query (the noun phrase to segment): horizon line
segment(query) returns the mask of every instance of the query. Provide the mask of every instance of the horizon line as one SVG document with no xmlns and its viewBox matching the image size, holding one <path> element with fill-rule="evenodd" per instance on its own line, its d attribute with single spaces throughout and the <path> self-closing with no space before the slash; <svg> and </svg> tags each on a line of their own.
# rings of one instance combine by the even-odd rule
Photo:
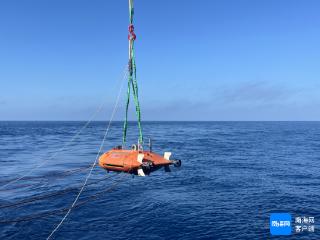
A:
<svg viewBox="0 0 320 240">
<path fill-rule="evenodd" d="M 141 122 L 320 122 L 320 120 L 145 120 Z M 90 120 L 0 120 L 0 122 L 87 122 Z M 107 122 L 110 120 L 93 120 L 90 122 Z M 111 122 L 124 122 L 124 120 L 114 120 Z M 138 122 L 135 120 L 128 120 L 128 122 Z"/>
</svg>

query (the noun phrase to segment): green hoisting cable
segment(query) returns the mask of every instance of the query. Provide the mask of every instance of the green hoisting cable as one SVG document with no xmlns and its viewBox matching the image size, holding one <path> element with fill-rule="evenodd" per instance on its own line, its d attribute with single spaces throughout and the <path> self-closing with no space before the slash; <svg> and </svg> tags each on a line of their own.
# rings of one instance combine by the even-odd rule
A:
<svg viewBox="0 0 320 240">
<path fill-rule="evenodd" d="M 129 53 L 128 72 L 129 70 L 128 79 L 127 99 L 126 104 L 126 111 L 123 132 L 123 147 L 125 147 L 128 124 L 128 109 L 130 101 L 131 86 L 132 88 L 137 118 L 138 123 L 139 135 L 139 144 L 143 144 L 143 137 L 141 125 L 141 114 L 139 101 L 138 96 L 138 89 L 136 75 L 136 67 L 135 58 L 134 43 L 136 36 L 134 32 L 133 19 L 134 11 L 133 4 L 133 0 L 129 0 L 129 33 L 128 37 L 129 41 Z"/>
</svg>

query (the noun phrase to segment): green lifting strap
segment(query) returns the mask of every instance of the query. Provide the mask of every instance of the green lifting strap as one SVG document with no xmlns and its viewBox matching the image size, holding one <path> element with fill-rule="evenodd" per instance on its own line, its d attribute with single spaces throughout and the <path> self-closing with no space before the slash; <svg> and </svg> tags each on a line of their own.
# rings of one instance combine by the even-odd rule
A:
<svg viewBox="0 0 320 240">
<path fill-rule="evenodd" d="M 127 94 L 126 109 L 124 125 L 123 132 L 123 147 L 125 147 L 128 124 L 128 109 L 130 101 L 131 86 L 132 88 L 137 118 L 138 122 L 139 136 L 139 144 L 143 144 L 143 137 L 141 123 L 141 117 L 140 106 L 138 96 L 138 89 L 136 75 L 135 50 L 134 52 L 134 41 L 136 37 L 133 26 L 133 17 L 134 11 L 133 4 L 133 0 L 129 0 L 129 23 L 130 21 L 129 30 L 129 42 L 130 46 L 129 50 L 129 54 L 128 73 L 129 71 L 128 80 L 128 85 Z"/>
</svg>

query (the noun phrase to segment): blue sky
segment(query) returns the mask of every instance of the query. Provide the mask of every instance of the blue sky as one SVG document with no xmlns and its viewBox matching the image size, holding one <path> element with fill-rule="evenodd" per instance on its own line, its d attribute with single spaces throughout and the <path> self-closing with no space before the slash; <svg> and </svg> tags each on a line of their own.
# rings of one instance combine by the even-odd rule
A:
<svg viewBox="0 0 320 240">
<path fill-rule="evenodd" d="M 284 0 L 257 1 L 253 0 L 174 0 L 135 0 L 135 31 L 137 35 L 136 48 L 137 73 L 143 120 L 320 120 L 320 78 L 320 30 L 320 1 Z M 126 0 L 27 0 L 5 0 L 0 2 L 0 120 L 87 120 L 104 98 L 106 102 L 104 109 L 98 116 L 98 120 L 108 119 L 116 97 L 124 68 L 127 62 L 127 46 L 128 4 Z M 116 120 L 122 120 L 124 116 L 125 89 L 123 90 Z M 131 107 L 131 119 L 134 120 L 134 108 Z"/>
</svg>

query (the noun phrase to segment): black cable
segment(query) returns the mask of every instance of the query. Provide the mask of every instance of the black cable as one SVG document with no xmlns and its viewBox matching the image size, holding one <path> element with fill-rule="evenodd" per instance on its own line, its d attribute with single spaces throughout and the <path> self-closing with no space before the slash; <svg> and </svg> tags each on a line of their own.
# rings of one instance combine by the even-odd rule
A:
<svg viewBox="0 0 320 240">
<path fill-rule="evenodd" d="M 53 211 L 48 211 L 33 215 L 25 217 L 23 217 L 11 220 L 6 220 L 0 221 L 0 224 L 16 223 L 21 222 L 30 221 L 36 219 L 44 218 L 48 216 L 54 215 L 58 215 L 65 212 L 71 210 L 69 209 L 77 208 L 82 206 L 90 201 L 98 198 L 104 194 L 111 191 L 112 190 L 123 181 L 119 181 L 125 178 L 123 177 L 124 178 L 120 178 L 120 180 L 115 182 L 113 185 L 105 190 L 86 198 L 86 199 L 72 207 L 73 208 L 67 208 L 57 209 Z"/>
<path fill-rule="evenodd" d="M 62 195 L 67 193 L 79 190 L 80 189 L 78 188 L 82 186 L 76 186 L 78 187 L 72 187 L 59 191 L 47 194 L 34 196 L 27 199 L 25 199 L 21 201 L 9 204 L 4 205 L 0 205 L 0 209 L 7 208 L 15 207 L 21 205 L 23 205 L 27 203 L 31 203 L 39 200 L 46 199 L 56 196 Z M 95 181 L 95 182 L 89 183 L 85 186 L 88 186 L 93 185 L 110 178 L 114 176 L 115 175 L 111 175 L 101 179 Z"/>
<path fill-rule="evenodd" d="M 87 167 L 77 168 L 73 169 L 64 171 L 60 173 L 48 173 L 47 176 L 35 176 L 31 177 L 31 176 L 23 178 L 25 182 L 27 180 L 45 179 L 49 179 L 62 177 L 71 175 L 75 173 L 84 171 L 92 167 L 91 166 L 91 165 Z M 1 181 L 1 186 L 2 184 L 4 185 L 15 180 L 16 179 L 11 179 L 9 180 Z M 1 191 L 6 191 L 6 189 L 2 189 Z M 32 186 L 32 184 L 28 185 L 26 186 Z"/>
</svg>

